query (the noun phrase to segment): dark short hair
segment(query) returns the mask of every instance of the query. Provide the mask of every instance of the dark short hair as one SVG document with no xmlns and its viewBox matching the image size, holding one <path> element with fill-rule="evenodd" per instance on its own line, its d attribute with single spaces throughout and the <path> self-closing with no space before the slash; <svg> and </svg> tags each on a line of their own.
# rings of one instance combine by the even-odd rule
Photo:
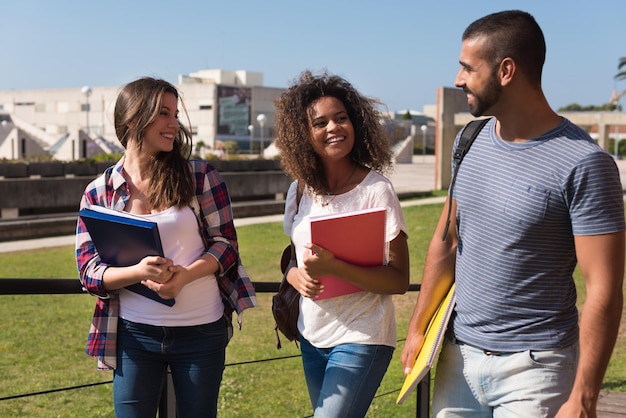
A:
<svg viewBox="0 0 626 418">
<path fill-rule="evenodd" d="M 508 10 L 487 15 L 471 23 L 463 33 L 462 40 L 484 37 L 487 43 L 483 58 L 492 62 L 494 66 L 499 64 L 503 59 L 509 57 L 513 59 L 520 70 L 531 83 L 541 84 L 542 69 L 545 61 L 546 49 L 545 39 L 542 30 L 532 15 L 520 10 Z"/>
</svg>

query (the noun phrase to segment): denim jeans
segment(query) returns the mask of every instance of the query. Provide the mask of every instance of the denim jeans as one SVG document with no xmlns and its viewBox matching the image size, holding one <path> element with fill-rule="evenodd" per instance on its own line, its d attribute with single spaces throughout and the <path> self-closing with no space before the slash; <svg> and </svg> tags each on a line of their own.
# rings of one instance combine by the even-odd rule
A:
<svg viewBox="0 0 626 418">
<path fill-rule="evenodd" d="M 188 417 L 215 417 L 217 413 L 217 400 L 225 362 L 225 349 L 228 341 L 226 319 L 222 318 L 216 322 L 204 325 L 184 327 L 161 327 L 134 323 L 120 319 L 118 327 L 117 356 L 117 367 L 114 373 L 114 403 L 116 416 L 126 418 L 155 417 L 168 366 L 171 372 L 176 399 L 177 416 L 181 418 Z"/>
<path fill-rule="evenodd" d="M 438 418 L 445 417 L 496 417 L 500 418 L 517 417 L 553 417 L 568 398 L 574 381 L 578 359 L 578 344 L 557 350 L 541 351 L 532 350 L 513 353 L 490 353 L 466 344 L 452 342 L 446 338 L 437 366 L 433 396 L 433 415 Z"/>
<path fill-rule="evenodd" d="M 390 362 L 394 351 L 394 347 L 379 345 L 351 344 L 344 344 L 331 348 L 322 349 L 314 347 L 304 338 L 300 336 L 303 366 L 310 399 L 314 410 L 314 416 L 327 418 L 364 417 L 386 371 Z"/>
</svg>

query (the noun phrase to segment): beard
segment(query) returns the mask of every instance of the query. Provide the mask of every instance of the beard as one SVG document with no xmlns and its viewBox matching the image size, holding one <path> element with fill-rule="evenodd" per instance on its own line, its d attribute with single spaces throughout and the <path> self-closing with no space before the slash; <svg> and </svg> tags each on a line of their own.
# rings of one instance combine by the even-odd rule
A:
<svg viewBox="0 0 626 418">
<path fill-rule="evenodd" d="M 489 80 L 486 86 L 480 92 L 475 92 L 467 88 L 464 88 L 465 93 L 470 94 L 474 97 L 473 103 L 468 103 L 470 112 L 475 117 L 485 116 L 488 110 L 492 108 L 500 99 L 502 91 L 502 87 L 494 74 Z"/>
</svg>

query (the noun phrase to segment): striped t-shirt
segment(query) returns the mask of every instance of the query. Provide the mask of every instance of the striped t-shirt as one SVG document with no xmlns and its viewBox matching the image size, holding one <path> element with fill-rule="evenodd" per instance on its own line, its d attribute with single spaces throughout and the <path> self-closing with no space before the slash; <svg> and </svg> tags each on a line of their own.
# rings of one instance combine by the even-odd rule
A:
<svg viewBox="0 0 626 418">
<path fill-rule="evenodd" d="M 484 127 L 461 164 L 453 194 L 457 202 L 457 233 L 459 237 L 456 264 L 457 303 L 453 323 L 455 337 L 468 344 L 495 351 L 545 350 L 565 347 L 578 340 L 578 313 L 576 307 L 576 291 L 572 276 L 576 263 L 574 235 L 594 235 L 618 232 L 625 229 L 623 194 L 617 167 L 611 156 L 600 147 L 581 129 L 564 118 L 559 126 L 539 138 L 521 143 L 506 142 L 495 134 L 495 117 Z"/>
</svg>

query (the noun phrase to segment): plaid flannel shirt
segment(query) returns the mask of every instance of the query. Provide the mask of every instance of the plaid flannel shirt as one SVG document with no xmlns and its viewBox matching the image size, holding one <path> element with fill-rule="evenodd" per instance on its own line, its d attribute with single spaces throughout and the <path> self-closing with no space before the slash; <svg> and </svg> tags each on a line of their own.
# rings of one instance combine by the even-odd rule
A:
<svg viewBox="0 0 626 418">
<path fill-rule="evenodd" d="M 207 161 L 190 161 L 196 192 L 191 206 L 198 220 L 201 235 L 205 243 L 206 253 L 210 254 L 217 260 L 220 267 L 217 274 L 218 284 L 224 305 L 224 313 L 229 323 L 229 337 L 232 336 L 232 312 L 237 311 L 239 328 L 241 328 L 241 314 L 245 309 L 257 306 L 254 288 L 239 258 L 236 231 L 234 227 L 229 195 L 225 184 L 219 173 Z M 109 292 L 103 287 L 102 276 L 108 266 L 101 261 L 83 222 L 79 218 L 77 223 L 76 244 L 76 260 L 81 283 L 88 293 L 97 297 L 95 310 L 89 333 L 86 353 L 98 359 L 98 369 L 116 369 L 116 358 L 117 327 L 119 314 L 119 298 L 116 290 Z M 129 192 L 122 171 L 124 157 L 87 186 L 80 202 L 81 208 L 97 205 L 122 211 L 129 198 Z"/>
</svg>

